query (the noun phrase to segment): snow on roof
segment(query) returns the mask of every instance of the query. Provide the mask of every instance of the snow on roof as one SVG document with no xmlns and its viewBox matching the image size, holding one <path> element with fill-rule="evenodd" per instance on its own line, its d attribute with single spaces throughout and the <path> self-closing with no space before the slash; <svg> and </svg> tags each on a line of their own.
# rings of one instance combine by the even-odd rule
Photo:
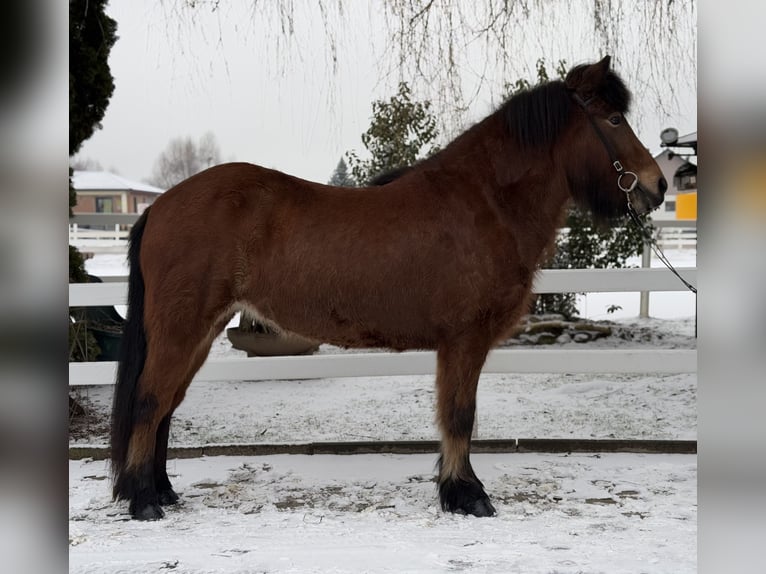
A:
<svg viewBox="0 0 766 574">
<path fill-rule="evenodd" d="M 72 184 L 75 190 L 79 191 L 94 190 L 105 190 L 136 191 L 148 193 L 161 194 L 164 190 L 148 184 L 129 180 L 113 173 L 104 171 L 86 171 L 74 170 L 72 178 Z"/>
</svg>

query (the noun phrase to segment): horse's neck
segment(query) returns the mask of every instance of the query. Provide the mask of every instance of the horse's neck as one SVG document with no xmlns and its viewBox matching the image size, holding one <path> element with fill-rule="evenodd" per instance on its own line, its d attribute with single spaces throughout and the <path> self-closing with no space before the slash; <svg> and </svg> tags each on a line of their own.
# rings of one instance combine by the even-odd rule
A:
<svg viewBox="0 0 766 574">
<path fill-rule="evenodd" d="M 564 221 L 565 207 L 568 203 L 569 196 L 566 186 L 566 178 L 553 169 L 546 173 L 530 174 L 498 190 L 500 216 L 505 221 L 509 233 L 527 267 L 536 268 L 552 254 L 557 231 Z"/>
<path fill-rule="evenodd" d="M 497 193 L 503 193 L 513 188 L 515 194 L 528 194 L 534 199 L 537 195 L 535 188 L 541 187 L 547 189 L 545 206 L 537 198 L 533 201 L 544 208 L 549 208 L 555 211 L 570 197 L 566 175 L 562 165 L 555 158 L 556 153 L 547 149 L 525 149 L 513 140 L 507 133 L 507 128 L 501 112 L 488 117 L 462 134 L 441 152 L 444 156 L 441 162 L 443 167 L 451 166 L 464 173 L 470 170 L 481 180 L 482 186 L 487 186 Z"/>
<path fill-rule="evenodd" d="M 464 134 L 445 150 L 447 163 L 461 162 L 461 158 L 470 158 L 471 165 L 455 166 L 463 171 L 472 170 L 475 181 L 473 192 L 482 194 L 518 244 L 523 244 L 524 257 L 529 264 L 538 264 L 548 251 L 563 220 L 564 210 L 570 198 L 569 185 L 563 166 L 555 160 L 554 155 L 546 151 L 522 149 L 505 134 L 506 126 L 500 117 L 490 117 Z"/>
</svg>

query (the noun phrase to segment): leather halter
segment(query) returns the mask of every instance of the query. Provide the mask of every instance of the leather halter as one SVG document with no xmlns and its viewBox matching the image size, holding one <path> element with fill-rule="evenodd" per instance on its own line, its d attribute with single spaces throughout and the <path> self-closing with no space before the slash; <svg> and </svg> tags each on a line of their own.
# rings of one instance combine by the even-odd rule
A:
<svg viewBox="0 0 766 574">
<path fill-rule="evenodd" d="M 698 290 L 682 277 L 669 261 L 657 244 L 651 233 L 643 224 L 631 203 L 631 192 L 639 185 L 638 176 L 634 172 L 625 170 L 617 156 L 613 145 L 606 137 L 588 110 L 588 106 L 593 98 L 584 101 L 576 92 L 572 97 L 584 111 L 596 133 L 604 145 L 614 168 L 618 173 L 617 185 L 626 195 L 629 215 L 634 224 L 639 228 L 643 242 L 651 247 L 657 256 L 680 280 L 689 290 L 696 294 Z M 622 178 L 626 176 L 631 176 L 635 179 L 628 186 L 623 185 Z"/>
<path fill-rule="evenodd" d="M 593 98 L 584 101 L 576 92 L 573 96 L 575 101 L 585 112 L 585 114 L 597 135 L 602 142 L 610 158 L 612 165 L 618 174 L 617 185 L 626 195 L 629 208 L 632 208 L 630 197 L 631 192 L 638 186 L 639 179 L 636 173 L 625 169 L 617 157 L 616 151 L 613 145 L 606 137 L 588 110 L 588 107 Z M 634 179 L 627 185 L 623 183 L 623 177 L 631 177 Z"/>
</svg>

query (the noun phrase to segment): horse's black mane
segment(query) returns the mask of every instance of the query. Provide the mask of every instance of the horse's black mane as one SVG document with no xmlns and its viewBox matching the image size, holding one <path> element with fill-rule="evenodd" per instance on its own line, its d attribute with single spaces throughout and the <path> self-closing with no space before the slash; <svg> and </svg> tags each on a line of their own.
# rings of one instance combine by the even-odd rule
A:
<svg viewBox="0 0 766 574">
<path fill-rule="evenodd" d="M 511 97 L 501 108 L 510 134 L 523 146 L 533 148 L 551 144 L 569 120 L 571 109 L 574 104 L 572 90 L 566 85 L 571 79 L 579 77 L 588 66 L 582 65 L 572 69 L 567 76 L 567 81 L 551 81 L 520 92 Z M 630 93 L 624 83 L 616 73 L 610 70 L 606 74 L 604 81 L 595 95 L 609 107 L 626 114 L 630 105 Z"/>
<path fill-rule="evenodd" d="M 381 172 L 372 177 L 368 183 L 371 186 L 381 186 L 393 182 L 410 170 L 414 166 L 402 166 Z"/>
<path fill-rule="evenodd" d="M 571 94 L 563 81 L 552 81 L 520 92 L 513 96 L 504 104 L 502 109 L 507 127 L 510 133 L 522 146 L 534 148 L 539 147 L 552 143 L 569 119 L 571 108 L 573 103 Z"/>
<path fill-rule="evenodd" d="M 501 106 L 500 111 L 503 115 L 508 131 L 523 147 L 530 148 L 544 147 L 552 143 L 569 120 L 572 106 L 576 105 L 573 98 L 573 91 L 567 84 L 578 84 L 589 65 L 578 65 L 570 70 L 564 81 L 558 80 L 550 81 L 522 91 L 514 95 Z M 628 112 L 631 104 L 631 94 L 622 80 L 613 70 L 608 70 L 596 93 L 588 96 L 598 98 L 608 107 L 624 114 Z M 388 184 L 411 170 L 413 166 L 402 166 L 378 174 L 370 180 L 369 185 L 378 186 Z"/>
</svg>

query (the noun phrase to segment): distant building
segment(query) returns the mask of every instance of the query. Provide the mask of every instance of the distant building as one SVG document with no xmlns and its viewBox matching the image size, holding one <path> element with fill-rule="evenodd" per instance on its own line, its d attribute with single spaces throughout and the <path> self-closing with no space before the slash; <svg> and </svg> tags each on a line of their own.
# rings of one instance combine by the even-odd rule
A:
<svg viewBox="0 0 766 574">
<path fill-rule="evenodd" d="M 72 210 L 74 214 L 107 213 L 142 213 L 164 190 L 148 184 L 132 181 L 110 172 L 100 171 L 82 171 L 74 170 L 72 178 L 72 183 L 77 196 L 77 204 Z"/>
<path fill-rule="evenodd" d="M 650 214 L 653 220 L 697 219 L 697 165 L 691 162 L 678 152 L 670 149 L 665 149 L 655 158 L 668 184 L 665 200 L 658 210 Z M 693 148 L 695 153 L 690 155 L 696 156 L 697 132 L 678 138 L 677 143 L 670 147 L 679 148 Z"/>
</svg>

